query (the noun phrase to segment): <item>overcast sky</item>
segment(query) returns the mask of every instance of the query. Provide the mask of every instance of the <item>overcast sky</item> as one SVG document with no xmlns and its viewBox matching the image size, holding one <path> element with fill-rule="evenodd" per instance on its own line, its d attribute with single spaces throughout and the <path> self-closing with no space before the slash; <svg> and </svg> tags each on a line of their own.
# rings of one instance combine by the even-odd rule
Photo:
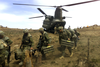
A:
<svg viewBox="0 0 100 67">
<path fill-rule="evenodd" d="M 44 18 L 44 16 L 43 18 L 29 19 L 27 18 L 32 17 L 39 16 L 43 16 L 43 13 L 42 15 L 41 12 L 38 11 L 37 8 L 41 8 L 47 15 L 53 15 L 54 17 L 55 8 L 51 7 L 47 7 L 33 6 L 16 5 L 13 5 L 13 3 L 30 4 L 39 5 L 49 5 L 54 6 L 65 5 L 75 3 L 87 1 L 90 1 L 88 0 L 0 0 L 0 25 L 9 27 L 10 28 L 26 28 L 31 29 L 29 28 L 36 29 L 40 29 L 38 28 L 42 27 L 43 22 Z M 96 24 L 100 25 L 100 1 L 95 1 L 97 2 L 93 2 L 79 5 L 63 7 L 65 9 L 69 11 L 70 12 L 67 12 L 63 11 L 63 16 L 68 16 L 73 18 L 67 18 L 65 19 L 66 23 L 65 27 L 66 27 L 67 29 L 70 24 L 71 28 L 74 28 L 86 26 L 88 25 L 88 26 Z"/>
</svg>

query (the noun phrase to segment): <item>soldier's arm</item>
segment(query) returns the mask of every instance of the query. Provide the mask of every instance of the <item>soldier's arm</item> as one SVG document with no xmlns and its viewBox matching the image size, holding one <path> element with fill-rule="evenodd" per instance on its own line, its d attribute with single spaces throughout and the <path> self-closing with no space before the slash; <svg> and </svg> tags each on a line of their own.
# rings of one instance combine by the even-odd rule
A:
<svg viewBox="0 0 100 67">
<path fill-rule="evenodd" d="M 35 46 L 34 45 L 33 39 L 31 35 L 30 39 L 31 47 Z"/>
<path fill-rule="evenodd" d="M 37 46 L 35 47 L 40 48 L 41 48 L 42 44 L 41 46 L 41 42 L 40 38 Z"/>
<path fill-rule="evenodd" d="M 24 40 L 24 35 L 23 35 L 21 44 L 25 43 L 23 42 Z"/>
<path fill-rule="evenodd" d="M 49 34 L 45 33 L 45 36 L 48 44 L 50 44 L 50 40 L 48 35 Z"/>
<path fill-rule="evenodd" d="M 80 34 L 81 33 L 77 32 L 78 36 L 80 36 Z"/>
<path fill-rule="evenodd" d="M 6 42 L 9 46 L 10 45 L 13 43 L 10 39 L 7 39 Z"/>
<path fill-rule="evenodd" d="M 78 40 L 80 37 L 80 33 L 78 31 L 77 34 Z"/>
<path fill-rule="evenodd" d="M 71 38 L 71 34 L 70 31 L 67 31 L 68 36 L 69 40 Z"/>
<path fill-rule="evenodd" d="M 61 37 L 59 35 L 59 44 L 61 44 Z"/>
</svg>

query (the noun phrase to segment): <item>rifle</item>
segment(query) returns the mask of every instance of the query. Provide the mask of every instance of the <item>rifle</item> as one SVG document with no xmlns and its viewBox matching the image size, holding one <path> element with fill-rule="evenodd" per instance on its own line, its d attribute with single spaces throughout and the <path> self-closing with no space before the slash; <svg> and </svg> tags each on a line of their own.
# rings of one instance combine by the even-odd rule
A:
<svg viewBox="0 0 100 67">
<path fill-rule="evenodd" d="M 10 50 L 10 46 L 8 46 L 8 50 L 9 54 L 8 53 L 7 62 L 9 66 L 10 60 L 11 53 Z"/>
</svg>

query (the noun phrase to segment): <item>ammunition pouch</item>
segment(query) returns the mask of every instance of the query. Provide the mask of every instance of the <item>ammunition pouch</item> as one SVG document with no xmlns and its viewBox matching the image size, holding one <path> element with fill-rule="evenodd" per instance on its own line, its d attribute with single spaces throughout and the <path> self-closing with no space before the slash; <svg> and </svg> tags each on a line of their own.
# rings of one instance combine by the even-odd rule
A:
<svg viewBox="0 0 100 67">
<path fill-rule="evenodd" d="M 47 47 L 44 46 L 40 49 L 43 50 L 44 54 L 51 53 L 49 52 L 54 52 L 54 49 L 52 44 L 51 46 L 47 46 Z"/>
<path fill-rule="evenodd" d="M 29 42 L 29 40 L 27 39 L 25 39 L 21 42 L 24 44 L 28 44 Z"/>
<path fill-rule="evenodd" d="M 74 46 L 74 41 L 72 41 L 61 39 L 61 46 L 72 47 Z"/>
<path fill-rule="evenodd" d="M 22 44 L 24 48 L 25 47 L 31 47 L 31 43 L 27 43 L 29 44 Z"/>
<path fill-rule="evenodd" d="M 48 46 L 48 44 L 45 40 L 43 43 L 43 46 Z"/>
</svg>

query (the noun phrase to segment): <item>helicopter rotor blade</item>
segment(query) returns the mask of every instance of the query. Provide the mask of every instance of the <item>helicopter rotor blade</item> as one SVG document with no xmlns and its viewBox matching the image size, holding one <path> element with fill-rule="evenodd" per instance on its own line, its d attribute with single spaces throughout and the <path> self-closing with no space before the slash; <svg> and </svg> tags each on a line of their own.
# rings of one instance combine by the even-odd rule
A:
<svg viewBox="0 0 100 67">
<path fill-rule="evenodd" d="M 71 17 L 66 16 L 62 17 L 62 19 L 69 18 L 73 18 Z"/>
<path fill-rule="evenodd" d="M 46 16 L 47 16 L 47 14 L 43 12 L 40 8 L 37 8 L 40 12 Z"/>
<path fill-rule="evenodd" d="M 45 16 L 39 16 L 35 17 L 31 17 L 28 19 L 38 18 L 43 17 Z"/>
<path fill-rule="evenodd" d="M 71 18 L 73 17 L 64 16 L 67 18 Z"/>
<path fill-rule="evenodd" d="M 68 12 L 66 9 L 62 8 L 62 10 Z"/>
<path fill-rule="evenodd" d="M 60 6 L 60 7 L 67 6 L 71 6 L 83 4 L 92 2 L 96 1 L 100 1 L 100 0 L 91 0 L 93 1 L 88 1 L 77 3 L 65 5 Z"/>
<path fill-rule="evenodd" d="M 39 5 L 27 4 L 23 4 L 17 3 L 13 3 L 13 5 L 20 5 L 33 6 L 37 6 L 50 7 L 58 7 L 71 6 L 78 5 L 88 3 L 98 1 L 100 1 L 100 0 L 91 0 L 93 1 L 88 1 L 77 3 L 65 5 L 58 6 L 54 6 L 44 5 Z"/>
<path fill-rule="evenodd" d="M 27 4 L 23 4 L 17 3 L 13 3 L 13 5 L 21 5 L 32 6 L 38 6 L 49 7 L 56 7 L 58 6 L 54 6 L 44 5 L 39 5 Z"/>
</svg>

